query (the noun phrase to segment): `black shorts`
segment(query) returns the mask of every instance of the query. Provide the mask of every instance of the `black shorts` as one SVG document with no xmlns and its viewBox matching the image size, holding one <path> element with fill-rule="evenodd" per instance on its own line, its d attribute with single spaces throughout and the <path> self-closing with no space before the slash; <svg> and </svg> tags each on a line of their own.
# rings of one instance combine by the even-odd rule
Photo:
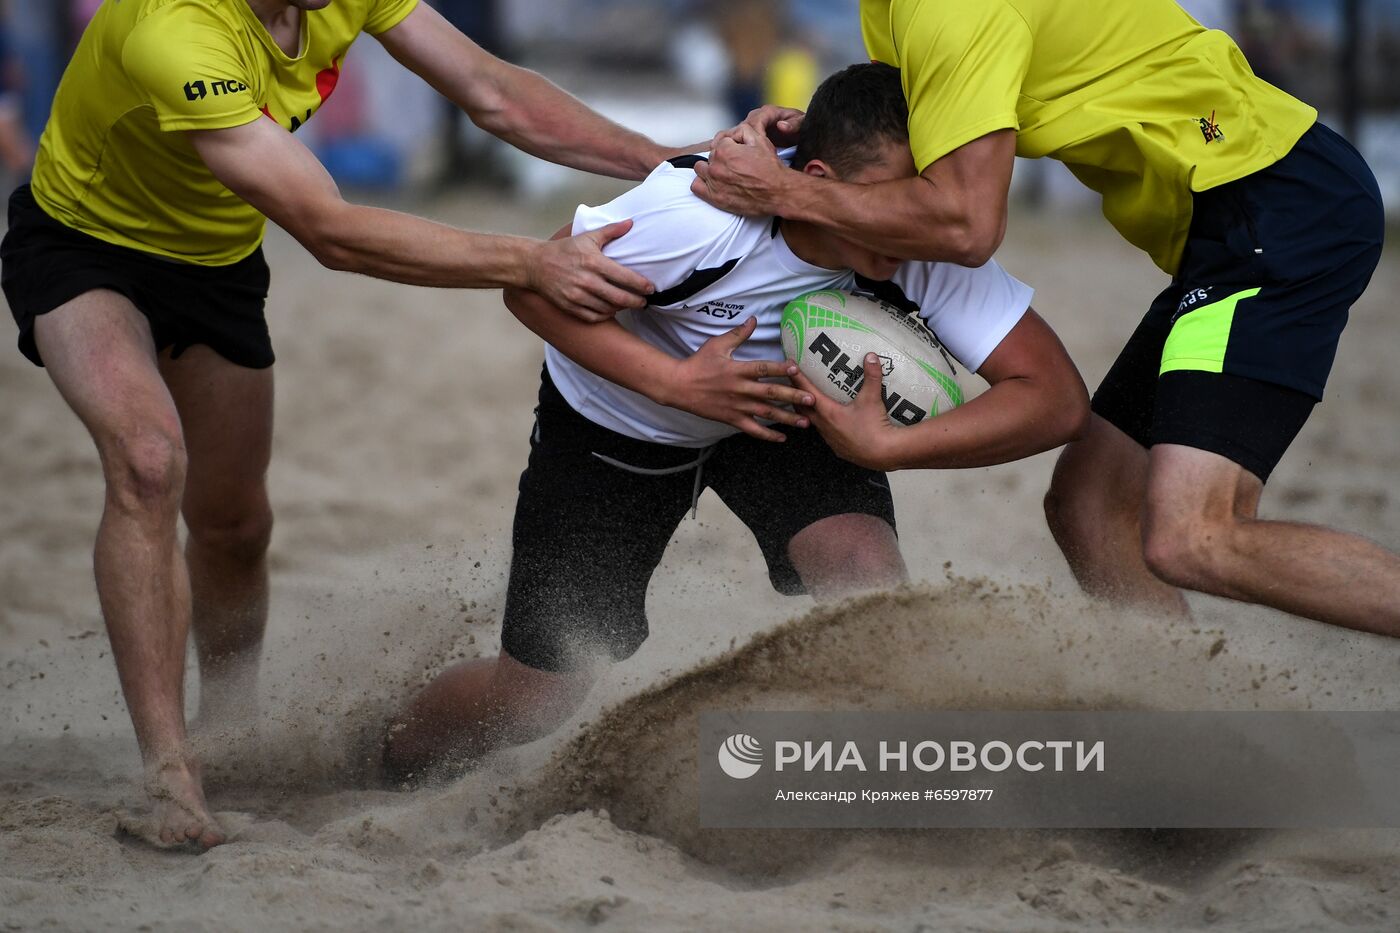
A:
<svg viewBox="0 0 1400 933">
<path fill-rule="evenodd" d="M 1195 195 L 1193 218 L 1178 275 L 1151 307 L 1093 397 L 1093 410 L 1144 446 L 1178 444 L 1221 454 L 1266 481 L 1322 395 L 1350 309 L 1365 289 L 1380 259 L 1384 230 L 1383 207 L 1374 177 L 1354 147 L 1319 123 L 1278 163 L 1240 180 Z"/>
<path fill-rule="evenodd" d="M 601 427 L 573 410 L 545 373 L 542 383 L 527 468 L 521 476 L 513 530 L 513 550 L 502 634 L 503 650 L 520 662 L 545 671 L 569 670 L 600 656 L 622 661 L 636 652 L 648 635 L 645 600 L 648 584 L 674 532 L 702 489 L 712 488 L 757 538 L 773 586 L 783 594 L 802 594 L 804 587 L 788 557 L 788 544 L 799 531 L 824 518 L 849 513 L 873 515 L 895 527 L 893 504 L 886 475 L 841 461 L 814 429 L 787 431 L 786 443 L 773 443 L 738 434 L 706 448 L 685 448 L 636 440 Z"/>
<path fill-rule="evenodd" d="M 19 328 L 18 348 L 34 364 L 43 366 L 34 338 L 34 319 L 92 290 L 105 289 L 123 294 L 148 319 L 158 352 L 170 347 L 175 358 L 190 346 L 202 343 L 236 365 L 257 369 L 269 367 L 275 360 L 264 312 L 270 276 L 261 248 L 237 263 L 216 267 L 184 263 L 102 241 L 69 227 L 46 214 L 36 202 L 27 184 L 12 193 L 8 213 L 9 229 L 0 245 L 0 284 Z"/>
</svg>

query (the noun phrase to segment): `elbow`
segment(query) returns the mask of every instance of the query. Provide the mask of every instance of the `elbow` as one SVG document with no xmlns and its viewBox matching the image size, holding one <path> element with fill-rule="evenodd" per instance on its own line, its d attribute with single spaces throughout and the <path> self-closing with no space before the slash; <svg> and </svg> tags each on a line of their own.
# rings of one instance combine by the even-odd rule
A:
<svg viewBox="0 0 1400 933">
<path fill-rule="evenodd" d="M 314 213 L 303 228 L 295 232 L 295 236 L 322 266 L 333 271 L 348 272 L 359 271 L 354 251 L 346 243 L 344 233 L 349 228 L 339 211 L 327 211 Z"/>
<path fill-rule="evenodd" d="M 351 252 L 332 240 L 314 242 L 305 244 L 319 264 L 329 270 L 340 272 L 354 272 L 358 269 Z"/>
<path fill-rule="evenodd" d="M 950 261 L 958 265 L 970 268 L 979 268 L 991 260 L 1001 245 L 1004 235 L 1004 225 L 968 223 L 952 241 Z"/>
<path fill-rule="evenodd" d="M 1073 393 L 1071 402 L 1061 407 L 1057 417 L 1057 442 L 1052 446 L 1061 446 L 1080 439 L 1087 430 L 1091 416 L 1090 402 L 1087 391 L 1081 382 Z"/>
<path fill-rule="evenodd" d="M 520 123 L 509 109 L 502 107 L 494 107 L 490 108 L 476 107 L 468 113 L 473 124 L 484 132 L 503 140 L 518 138 L 522 135 Z"/>
<path fill-rule="evenodd" d="M 496 80 L 482 80 L 476 88 L 472 99 L 461 103 L 462 108 L 474 125 L 497 138 L 509 140 L 522 135 L 524 123 L 529 115 L 516 104 L 504 89 L 505 81 Z"/>
<path fill-rule="evenodd" d="M 524 320 L 525 303 L 527 295 L 532 294 L 521 287 L 508 287 L 503 289 L 502 296 L 505 307 L 518 319 Z"/>
</svg>

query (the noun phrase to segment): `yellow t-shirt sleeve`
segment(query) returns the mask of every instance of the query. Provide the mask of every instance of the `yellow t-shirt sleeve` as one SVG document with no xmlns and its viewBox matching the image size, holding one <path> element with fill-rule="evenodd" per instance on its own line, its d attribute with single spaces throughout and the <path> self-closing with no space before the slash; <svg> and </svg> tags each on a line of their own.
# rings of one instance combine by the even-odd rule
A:
<svg viewBox="0 0 1400 933">
<path fill-rule="evenodd" d="M 417 7 L 419 0 L 373 0 L 363 30 L 371 35 L 376 36 L 396 26 Z"/>
<path fill-rule="evenodd" d="M 250 90 L 250 75 L 227 24 L 204 6 L 194 3 L 174 3 L 145 18 L 128 35 L 122 50 L 122 64 L 127 76 L 152 105 L 162 131 L 223 129 L 247 124 L 261 117 Z"/>
<path fill-rule="evenodd" d="M 919 171 L 961 146 L 997 130 L 1018 128 L 1017 105 L 1032 51 L 1031 31 L 1019 12 L 1001 0 L 914 0 L 895 4 L 892 17 L 893 37 L 910 112 L 909 124 L 911 147 Z"/>
</svg>

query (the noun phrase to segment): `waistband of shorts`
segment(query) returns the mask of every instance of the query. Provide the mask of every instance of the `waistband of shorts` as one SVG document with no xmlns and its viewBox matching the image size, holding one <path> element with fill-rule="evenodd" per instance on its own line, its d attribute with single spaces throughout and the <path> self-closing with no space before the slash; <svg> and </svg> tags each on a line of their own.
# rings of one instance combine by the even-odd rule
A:
<svg viewBox="0 0 1400 933">
<path fill-rule="evenodd" d="M 73 247 L 95 251 L 132 261 L 152 263 L 156 268 L 187 271 L 194 275 L 217 279 L 227 275 L 232 270 L 242 270 L 266 265 L 261 243 L 252 253 L 242 259 L 224 266 L 211 266 L 181 261 L 165 256 L 105 241 L 68 225 L 50 215 L 37 201 L 28 182 L 16 188 L 9 198 L 9 230 L 22 230 L 29 228 L 51 236 Z"/>
<path fill-rule="evenodd" d="M 574 408 L 558 389 L 545 365 L 542 369 L 538 414 L 543 430 L 555 433 L 563 432 L 572 446 L 587 448 L 590 452 L 644 471 L 667 471 L 687 465 L 694 465 L 700 457 L 715 446 L 699 448 L 665 444 L 629 437 L 593 422 Z"/>
</svg>

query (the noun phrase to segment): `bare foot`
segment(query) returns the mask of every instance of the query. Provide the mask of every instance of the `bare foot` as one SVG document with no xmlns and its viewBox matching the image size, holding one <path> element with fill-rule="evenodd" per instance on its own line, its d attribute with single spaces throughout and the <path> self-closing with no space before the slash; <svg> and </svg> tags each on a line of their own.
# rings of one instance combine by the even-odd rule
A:
<svg viewBox="0 0 1400 933">
<path fill-rule="evenodd" d="M 144 787 L 154 806 L 150 819 L 123 822 L 124 829 L 159 847 L 174 847 L 193 844 L 207 850 L 226 841 L 226 834 L 209 811 L 203 794 L 198 764 L 178 760 L 163 762 L 149 769 Z"/>
</svg>

